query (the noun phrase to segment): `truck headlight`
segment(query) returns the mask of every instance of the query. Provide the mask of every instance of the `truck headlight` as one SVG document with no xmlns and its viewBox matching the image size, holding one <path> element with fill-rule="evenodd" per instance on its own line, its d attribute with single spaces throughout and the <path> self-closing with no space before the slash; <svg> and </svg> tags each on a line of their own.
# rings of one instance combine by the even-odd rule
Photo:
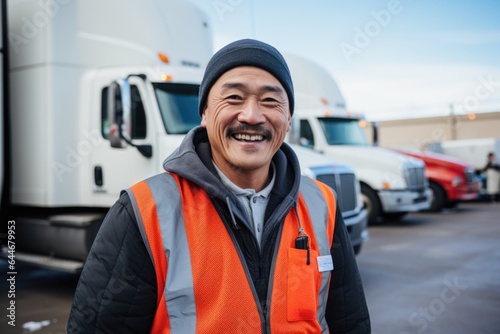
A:
<svg viewBox="0 0 500 334">
<path fill-rule="evenodd" d="M 463 179 L 460 177 L 458 176 L 454 178 L 451 183 L 453 187 L 457 187 L 459 185 L 463 182 Z"/>
</svg>

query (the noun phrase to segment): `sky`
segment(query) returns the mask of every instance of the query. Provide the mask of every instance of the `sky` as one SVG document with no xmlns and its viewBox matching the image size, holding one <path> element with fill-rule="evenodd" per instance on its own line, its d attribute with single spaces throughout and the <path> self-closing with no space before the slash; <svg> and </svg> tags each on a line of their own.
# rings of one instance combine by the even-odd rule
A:
<svg viewBox="0 0 500 334">
<path fill-rule="evenodd" d="M 312 0 L 308 1 L 278 0 L 191 0 L 209 15 L 214 35 L 214 52 L 228 43 L 241 38 L 255 38 L 271 44 L 283 53 L 294 54 L 313 60 L 325 68 L 336 81 L 346 100 L 348 109 L 365 114 L 368 120 L 379 120 L 439 116 L 446 116 L 451 113 L 460 114 L 500 111 L 500 1 L 492 0 L 465 1 L 397 0 L 384 1 L 376 0 Z"/>
</svg>

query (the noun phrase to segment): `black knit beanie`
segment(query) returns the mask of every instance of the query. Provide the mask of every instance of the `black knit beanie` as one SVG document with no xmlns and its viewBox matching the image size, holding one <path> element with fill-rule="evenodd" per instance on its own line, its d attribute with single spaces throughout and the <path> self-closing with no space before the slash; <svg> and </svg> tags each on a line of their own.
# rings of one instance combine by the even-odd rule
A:
<svg viewBox="0 0 500 334">
<path fill-rule="evenodd" d="M 254 66 L 262 69 L 273 75 L 283 86 L 288 96 L 290 111 L 293 115 L 294 105 L 294 93 L 292 81 L 289 69 L 284 58 L 277 49 L 270 45 L 260 41 L 251 39 L 243 39 L 231 43 L 216 52 L 207 65 L 205 72 L 199 91 L 199 112 L 201 117 L 207 101 L 207 97 L 210 90 L 214 83 L 227 71 L 240 66 Z"/>
</svg>

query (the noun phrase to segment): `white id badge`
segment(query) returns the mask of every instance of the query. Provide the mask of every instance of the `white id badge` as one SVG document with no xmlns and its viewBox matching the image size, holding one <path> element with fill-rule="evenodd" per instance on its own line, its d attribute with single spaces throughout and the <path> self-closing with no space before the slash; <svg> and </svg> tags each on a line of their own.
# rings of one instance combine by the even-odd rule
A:
<svg viewBox="0 0 500 334">
<path fill-rule="evenodd" d="M 319 272 L 330 271 L 332 271 L 334 268 L 333 260 L 331 255 L 326 255 L 322 256 L 319 256 L 317 257 L 318 267 Z"/>
</svg>

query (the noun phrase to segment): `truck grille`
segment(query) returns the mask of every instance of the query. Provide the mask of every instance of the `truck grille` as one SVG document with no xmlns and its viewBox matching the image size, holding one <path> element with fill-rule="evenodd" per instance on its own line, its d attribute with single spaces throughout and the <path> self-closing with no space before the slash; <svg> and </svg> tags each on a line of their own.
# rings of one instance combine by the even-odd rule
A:
<svg viewBox="0 0 500 334">
<path fill-rule="evenodd" d="M 420 191 L 426 188 L 426 182 L 425 171 L 424 167 L 413 167 L 407 169 L 407 180 L 408 186 L 410 190 L 415 190 Z"/>
<path fill-rule="evenodd" d="M 356 179 L 354 174 L 344 173 L 339 174 L 323 174 L 317 175 L 317 180 L 318 180 L 326 184 L 336 191 L 338 199 L 339 206 L 342 213 L 352 211 L 356 209 L 357 202 L 356 187 Z"/>
<path fill-rule="evenodd" d="M 466 183 L 470 185 L 471 184 L 475 183 L 475 173 L 473 168 L 465 168 L 464 173 L 465 173 Z"/>
</svg>

